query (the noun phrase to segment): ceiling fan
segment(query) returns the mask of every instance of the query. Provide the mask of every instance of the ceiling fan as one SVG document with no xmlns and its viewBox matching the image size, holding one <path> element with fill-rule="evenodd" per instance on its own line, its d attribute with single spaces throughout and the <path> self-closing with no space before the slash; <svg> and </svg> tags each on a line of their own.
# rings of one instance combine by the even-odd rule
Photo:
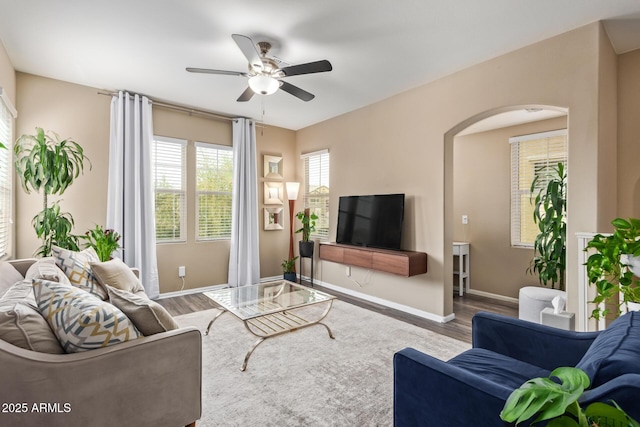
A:
<svg viewBox="0 0 640 427">
<path fill-rule="evenodd" d="M 267 56 L 272 44 L 266 42 L 258 42 L 259 53 L 255 43 L 249 37 L 233 33 L 232 37 L 249 62 L 248 72 L 243 72 L 187 67 L 187 72 L 248 77 L 249 86 L 236 101 L 241 102 L 249 101 L 255 93 L 269 95 L 280 89 L 306 102 L 311 100 L 316 96 L 304 90 L 283 80 L 285 77 L 331 71 L 333 67 L 329 61 L 323 60 L 296 65 L 279 67 L 278 63 L 283 61 Z"/>
</svg>

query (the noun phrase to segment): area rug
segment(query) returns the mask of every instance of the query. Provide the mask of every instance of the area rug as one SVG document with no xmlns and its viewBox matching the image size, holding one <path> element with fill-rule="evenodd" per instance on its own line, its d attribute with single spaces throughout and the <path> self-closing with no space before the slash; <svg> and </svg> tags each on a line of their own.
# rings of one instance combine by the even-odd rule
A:
<svg viewBox="0 0 640 427">
<path fill-rule="evenodd" d="M 245 329 L 242 322 L 230 313 L 225 313 L 215 321 L 208 336 L 203 336 L 203 364 L 202 417 L 197 426 L 279 426 L 393 426 L 393 354 L 402 348 L 412 347 L 445 361 L 469 348 L 468 344 L 341 301 L 335 301 L 331 311 L 324 321 L 333 331 L 335 339 L 330 339 L 325 327 L 318 325 L 268 339 L 258 346 L 251 357 L 246 372 L 240 370 L 245 355 L 257 339 Z M 218 310 L 214 309 L 176 317 L 180 326 L 194 326 L 203 331 Z"/>
</svg>

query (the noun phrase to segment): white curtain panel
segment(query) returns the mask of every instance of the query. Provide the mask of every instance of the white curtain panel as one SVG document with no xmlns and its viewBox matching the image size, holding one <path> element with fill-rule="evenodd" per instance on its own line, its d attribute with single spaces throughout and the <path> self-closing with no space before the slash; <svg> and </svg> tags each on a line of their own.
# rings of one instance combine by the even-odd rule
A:
<svg viewBox="0 0 640 427">
<path fill-rule="evenodd" d="M 156 298 L 159 294 L 159 287 L 156 250 L 153 185 L 151 169 L 151 154 L 153 139 L 152 108 L 150 100 L 146 97 L 122 92 L 112 98 L 111 107 L 111 123 L 108 186 L 107 227 L 115 230 L 122 235 L 120 256 L 127 265 L 140 269 L 141 281 L 149 298 Z"/>
<path fill-rule="evenodd" d="M 243 118 L 233 120 L 233 158 L 234 164 L 233 175 L 232 222 L 228 281 L 229 286 L 241 286 L 259 283 L 260 274 L 259 253 L 258 245 L 259 241 L 258 235 L 259 231 L 257 177 L 256 142 L 255 125 L 253 121 Z"/>
</svg>

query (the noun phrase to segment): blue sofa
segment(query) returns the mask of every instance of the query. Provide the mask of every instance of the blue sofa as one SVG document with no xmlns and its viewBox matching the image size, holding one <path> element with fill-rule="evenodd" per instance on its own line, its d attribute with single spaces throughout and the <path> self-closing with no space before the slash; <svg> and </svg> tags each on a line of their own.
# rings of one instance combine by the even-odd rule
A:
<svg viewBox="0 0 640 427">
<path fill-rule="evenodd" d="M 640 394 L 640 312 L 632 312 L 619 317 L 606 330 L 598 332 L 572 332 L 500 315 L 482 312 L 475 315 L 472 322 L 472 348 L 445 362 L 411 348 L 406 348 L 394 354 L 394 427 L 443 425 L 450 426 L 505 426 L 499 414 L 512 391 L 531 378 L 548 376 L 553 369 L 562 366 L 573 366 L 583 369 L 591 379 L 591 388 L 582 395 L 581 404 L 614 400 L 633 418 L 640 419 L 640 406 L 637 401 Z"/>
</svg>

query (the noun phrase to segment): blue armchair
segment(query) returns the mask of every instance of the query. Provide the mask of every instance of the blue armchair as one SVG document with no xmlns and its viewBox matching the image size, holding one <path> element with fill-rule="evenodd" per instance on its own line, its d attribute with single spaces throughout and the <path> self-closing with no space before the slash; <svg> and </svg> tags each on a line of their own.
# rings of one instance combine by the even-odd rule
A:
<svg viewBox="0 0 640 427">
<path fill-rule="evenodd" d="M 394 354 L 394 427 L 443 425 L 450 426 L 505 426 L 499 414 L 512 391 L 531 378 L 548 376 L 553 369 L 562 366 L 575 366 L 585 371 L 591 380 L 591 388 L 583 394 L 580 403 L 585 404 L 593 402 L 614 400 L 633 418 L 640 419 L 640 407 L 637 403 L 640 395 L 640 312 L 632 312 L 619 317 L 606 330 L 598 332 L 572 332 L 495 314 L 482 312 L 475 315 L 472 322 L 472 348 L 445 362 L 411 348 L 406 348 Z"/>
</svg>

